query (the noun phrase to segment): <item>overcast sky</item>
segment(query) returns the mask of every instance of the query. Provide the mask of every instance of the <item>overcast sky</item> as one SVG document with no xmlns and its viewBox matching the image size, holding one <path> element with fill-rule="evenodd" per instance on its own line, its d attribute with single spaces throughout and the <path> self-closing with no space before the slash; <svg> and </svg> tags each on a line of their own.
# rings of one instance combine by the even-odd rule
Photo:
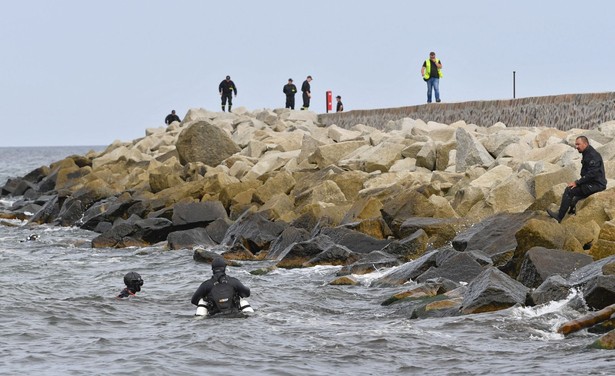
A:
<svg viewBox="0 0 615 376">
<path fill-rule="evenodd" d="M 219 111 L 218 84 L 228 73 L 240 91 L 234 105 L 252 109 L 284 107 L 283 85 L 290 76 L 299 87 L 307 75 L 312 75 L 313 111 L 325 111 L 325 90 L 342 96 L 346 110 L 405 106 L 426 103 L 426 86 L 420 76 L 420 66 L 432 49 L 442 61 L 444 77 L 439 82 L 443 102 L 512 98 L 512 71 L 516 71 L 516 97 L 613 91 L 615 86 L 615 1 L 547 1 L 527 0 L 505 1 L 463 1 L 455 0 L 423 1 L 313 0 L 307 1 L 105 0 L 17 0 L 1 2 L 0 43 L 0 109 L 4 119 L 0 146 L 106 145 L 117 139 L 127 141 L 143 136 L 145 128 L 161 126 L 166 115 L 174 108 L 182 119 L 189 108 L 199 107 Z"/>
</svg>

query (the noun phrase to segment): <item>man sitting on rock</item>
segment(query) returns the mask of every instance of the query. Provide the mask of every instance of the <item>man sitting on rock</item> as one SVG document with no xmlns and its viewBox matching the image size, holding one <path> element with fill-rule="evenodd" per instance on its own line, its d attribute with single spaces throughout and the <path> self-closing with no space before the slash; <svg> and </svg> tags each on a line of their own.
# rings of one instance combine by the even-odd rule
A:
<svg viewBox="0 0 615 376">
<path fill-rule="evenodd" d="M 598 192 L 605 190 L 607 183 L 605 176 L 604 164 L 601 156 L 589 143 L 588 139 L 584 136 L 578 136 L 575 141 L 575 147 L 582 156 L 581 178 L 573 182 L 570 182 L 564 192 L 558 214 L 547 208 L 547 214 L 561 223 L 567 211 L 570 214 L 575 214 L 576 210 L 575 206 L 578 201 Z"/>
</svg>

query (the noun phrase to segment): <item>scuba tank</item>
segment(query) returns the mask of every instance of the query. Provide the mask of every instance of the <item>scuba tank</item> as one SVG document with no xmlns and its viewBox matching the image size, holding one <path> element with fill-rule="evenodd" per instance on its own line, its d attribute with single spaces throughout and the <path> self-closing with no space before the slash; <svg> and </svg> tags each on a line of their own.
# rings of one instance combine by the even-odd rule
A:
<svg viewBox="0 0 615 376">
<path fill-rule="evenodd" d="M 254 311 L 253 309 L 245 298 L 240 298 L 239 303 L 239 308 L 240 312 L 245 313 L 254 313 Z"/>
<path fill-rule="evenodd" d="M 197 309 L 195 315 L 196 316 L 207 316 L 208 314 L 207 303 L 201 298 L 198 303 Z"/>
</svg>

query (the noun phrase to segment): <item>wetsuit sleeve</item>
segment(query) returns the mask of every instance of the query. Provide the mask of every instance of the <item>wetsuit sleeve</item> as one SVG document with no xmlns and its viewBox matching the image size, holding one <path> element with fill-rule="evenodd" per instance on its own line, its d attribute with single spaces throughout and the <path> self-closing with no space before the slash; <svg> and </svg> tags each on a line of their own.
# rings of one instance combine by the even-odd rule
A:
<svg viewBox="0 0 615 376">
<path fill-rule="evenodd" d="M 206 282 L 203 282 L 195 292 L 192 297 L 191 302 L 194 305 L 198 305 L 198 303 L 200 299 L 205 297 L 211 291 L 211 287 L 207 280 Z"/>
<path fill-rule="evenodd" d="M 233 89 L 235 95 L 237 95 L 237 87 L 232 80 L 231 82 Z"/>
<path fill-rule="evenodd" d="M 250 296 L 250 289 L 242 284 L 239 280 L 235 279 L 232 281 L 234 282 L 233 286 L 239 296 L 245 298 Z"/>
<path fill-rule="evenodd" d="M 221 92 L 223 92 L 223 85 L 224 81 L 222 81 L 219 85 L 218 91 Z"/>
</svg>

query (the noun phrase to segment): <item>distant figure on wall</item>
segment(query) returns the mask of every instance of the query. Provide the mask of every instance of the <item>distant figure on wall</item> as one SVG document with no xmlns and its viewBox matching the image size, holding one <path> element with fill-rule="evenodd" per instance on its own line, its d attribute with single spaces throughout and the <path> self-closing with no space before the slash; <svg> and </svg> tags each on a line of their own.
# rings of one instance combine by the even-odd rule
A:
<svg viewBox="0 0 615 376">
<path fill-rule="evenodd" d="M 344 111 L 344 107 L 342 102 L 341 100 L 341 96 L 337 95 L 339 96 L 336 96 L 337 103 L 336 106 L 336 112 L 342 112 Z"/>
<path fill-rule="evenodd" d="M 295 106 L 295 94 L 297 93 L 297 89 L 293 82 L 292 78 L 288 78 L 288 82 L 283 88 L 283 93 L 285 94 L 286 98 L 285 108 L 290 108 L 288 109 L 294 110 Z"/>
<path fill-rule="evenodd" d="M 429 58 L 423 64 L 421 70 L 421 75 L 427 83 L 427 103 L 432 103 L 432 88 L 435 92 L 435 96 L 436 102 L 441 102 L 440 98 L 439 85 L 439 79 L 443 76 L 441 71 L 442 65 L 441 61 L 436 58 L 435 52 L 430 52 Z"/>
<path fill-rule="evenodd" d="M 237 88 L 233 81 L 231 80 L 230 76 L 227 75 L 225 79 L 219 85 L 219 92 L 221 96 L 221 106 L 223 113 L 225 110 L 226 103 L 228 99 L 228 112 L 231 112 L 232 105 L 233 91 L 236 98 L 237 94 Z"/>
<path fill-rule="evenodd" d="M 165 124 L 170 125 L 173 121 L 181 122 L 181 119 L 176 115 L 176 111 L 174 110 L 172 110 L 171 114 L 167 115 L 167 116 L 165 119 Z"/>
<path fill-rule="evenodd" d="M 602 191 L 606 189 L 607 181 L 605 175 L 605 170 L 603 160 L 601 156 L 589 143 L 588 139 L 584 136 L 578 136 L 575 141 L 575 147 L 578 152 L 582 154 L 582 165 L 579 179 L 573 182 L 568 183 L 563 195 L 559 211 L 556 213 L 547 208 L 548 215 L 555 219 L 560 223 L 567 214 L 576 214 L 576 205 L 578 201 L 598 192 Z"/>
<path fill-rule="evenodd" d="M 301 109 L 301 110 L 305 110 L 309 109 L 311 96 L 311 89 L 310 82 L 312 81 L 312 77 L 308 75 L 306 79 L 303 83 L 301 89 L 303 93 L 302 97 L 303 101 L 303 105 Z"/>
</svg>

